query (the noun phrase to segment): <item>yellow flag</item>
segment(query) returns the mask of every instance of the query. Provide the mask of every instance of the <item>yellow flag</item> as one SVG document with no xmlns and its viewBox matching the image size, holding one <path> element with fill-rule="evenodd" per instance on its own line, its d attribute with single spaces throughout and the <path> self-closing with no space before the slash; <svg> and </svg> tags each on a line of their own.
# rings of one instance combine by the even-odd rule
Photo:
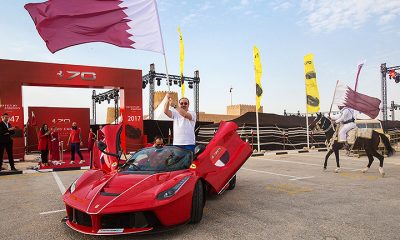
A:
<svg viewBox="0 0 400 240">
<path fill-rule="evenodd" d="M 317 83 L 316 80 L 316 74 L 314 66 L 313 59 L 314 58 L 313 54 L 309 54 L 304 57 L 305 82 L 306 86 L 307 108 L 307 112 L 310 113 L 315 113 L 319 111 L 320 109 L 320 101 Z"/>
<path fill-rule="evenodd" d="M 183 80 L 184 62 L 184 45 L 182 35 L 180 28 L 179 26 L 178 28 L 180 48 L 180 75 L 182 80 L 181 85 L 181 92 L 183 98 L 184 96 L 185 90 L 185 86 Z"/>
<path fill-rule="evenodd" d="M 260 107 L 260 102 L 263 92 L 261 84 L 262 68 L 258 47 L 254 46 L 254 52 L 253 50 L 254 56 L 254 68 L 255 72 L 256 88 L 256 108 L 258 112 Z"/>
</svg>

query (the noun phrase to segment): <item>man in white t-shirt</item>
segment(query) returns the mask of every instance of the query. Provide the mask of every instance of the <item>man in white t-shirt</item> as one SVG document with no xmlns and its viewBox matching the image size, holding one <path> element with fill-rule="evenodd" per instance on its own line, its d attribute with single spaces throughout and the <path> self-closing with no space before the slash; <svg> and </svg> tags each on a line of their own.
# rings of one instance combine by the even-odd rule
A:
<svg viewBox="0 0 400 240">
<path fill-rule="evenodd" d="M 175 105 L 172 101 L 172 95 L 168 92 L 165 97 L 168 100 L 164 100 L 165 103 L 164 108 L 164 112 L 168 117 L 173 119 L 173 145 L 181 147 L 188 150 L 194 151 L 195 145 L 195 132 L 194 132 L 196 120 L 196 116 L 195 112 L 189 111 L 189 100 L 186 98 L 182 98 L 178 101 L 178 105 Z M 169 106 L 175 107 L 171 111 Z"/>
</svg>

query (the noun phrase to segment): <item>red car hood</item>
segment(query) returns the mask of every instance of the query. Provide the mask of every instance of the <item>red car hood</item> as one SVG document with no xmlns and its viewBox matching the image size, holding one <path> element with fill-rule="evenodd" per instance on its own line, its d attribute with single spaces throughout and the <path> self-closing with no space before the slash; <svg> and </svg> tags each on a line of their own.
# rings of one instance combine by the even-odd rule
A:
<svg viewBox="0 0 400 240">
<path fill-rule="evenodd" d="M 179 172 L 175 172 L 159 173 L 150 175 L 134 174 L 125 174 L 119 173 L 107 174 L 101 171 L 90 170 L 82 175 L 77 181 L 75 190 L 71 194 L 69 189 L 64 196 L 64 202 L 73 207 L 90 214 L 95 214 L 119 211 L 122 209 L 127 208 L 131 209 L 144 203 L 151 208 L 151 204 L 156 198 L 157 193 L 159 193 L 165 182 L 179 174 Z"/>
</svg>

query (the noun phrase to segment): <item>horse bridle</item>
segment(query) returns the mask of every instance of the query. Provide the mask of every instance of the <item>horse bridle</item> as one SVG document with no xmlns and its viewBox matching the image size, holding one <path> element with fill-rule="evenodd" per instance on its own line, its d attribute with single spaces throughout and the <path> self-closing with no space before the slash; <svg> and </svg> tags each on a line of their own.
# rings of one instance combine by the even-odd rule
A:
<svg viewBox="0 0 400 240">
<path fill-rule="evenodd" d="M 316 127 L 314 128 L 318 131 L 320 131 L 325 133 L 328 132 L 331 128 L 332 130 L 333 124 L 329 124 L 331 125 L 325 130 L 320 127 L 323 126 L 324 126 L 328 118 L 327 118 L 323 116 L 322 115 L 320 120 L 315 123 Z M 321 125 L 322 118 L 324 118 L 324 121 Z"/>
</svg>

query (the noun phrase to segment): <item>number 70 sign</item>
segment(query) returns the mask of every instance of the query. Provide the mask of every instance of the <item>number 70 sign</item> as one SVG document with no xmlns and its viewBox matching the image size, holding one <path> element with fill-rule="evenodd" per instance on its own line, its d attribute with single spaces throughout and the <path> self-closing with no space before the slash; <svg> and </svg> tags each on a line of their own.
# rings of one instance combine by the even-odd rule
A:
<svg viewBox="0 0 400 240">
<path fill-rule="evenodd" d="M 59 123 L 71 123 L 71 120 L 70 119 L 66 119 L 58 118 L 59 119 L 54 118 L 51 122 L 54 124 Z"/>
</svg>

